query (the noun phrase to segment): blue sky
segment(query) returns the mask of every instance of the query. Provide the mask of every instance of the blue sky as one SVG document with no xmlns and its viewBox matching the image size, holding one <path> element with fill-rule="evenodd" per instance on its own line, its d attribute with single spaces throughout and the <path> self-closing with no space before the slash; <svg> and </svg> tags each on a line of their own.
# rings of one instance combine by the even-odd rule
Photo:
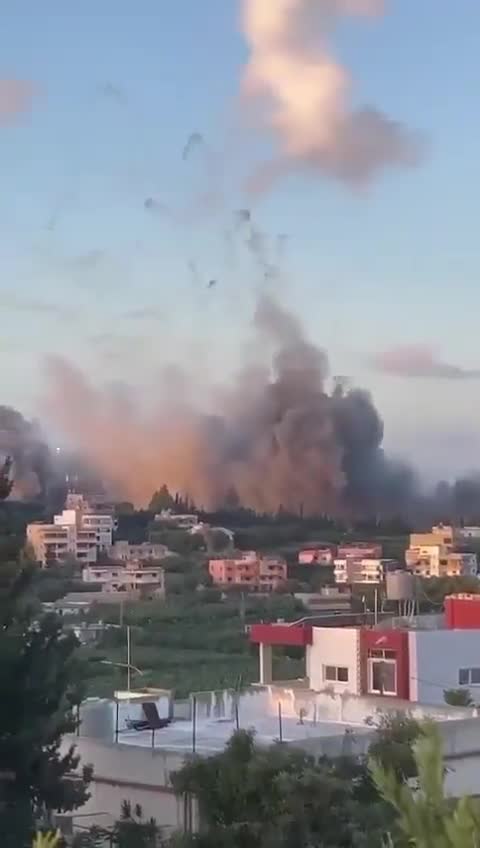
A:
<svg viewBox="0 0 480 848">
<path fill-rule="evenodd" d="M 239 123 L 235 101 L 248 50 L 239 27 L 240 0 L 157 0 L 82 2 L 4 0 L 0 36 L 0 77 L 31 80 L 41 88 L 32 112 L 12 127 L 0 128 L 1 309 L 0 376 L 1 401 L 34 412 L 40 391 L 44 355 L 57 352 L 79 362 L 98 379 L 123 377 L 139 379 L 165 358 L 199 357 L 215 375 L 232 368 L 253 299 L 255 271 L 238 245 L 232 258 L 224 234 L 231 226 L 230 210 L 247 205 L 236 180 L 241 142 L 248 142 L 249 157 L 265 147 Z M 360 194 L 320 176 L 292 176 L 252 206 L 257 226 L 270 235 L 289 234 L 280 287 L 283 300 L 301 314 L 311 339 L 328 349 L 333 370 L 372 390 L 386 422 L 388 447 L 413 454 L 426 469 L 455 470 L 474 465 L 480 404 L 477 381 L 414 380 L 380 376 L 368 370 L 366 355 L 393 345 L 425 343 L 434 346 L 445 361 L 474 368 L 480 365 L 478 334 L 480 260 L 475 237 L 480 217 L 478 149 L 479 141 L 480 5 L 470 0 L 449 4 L 431 0 L 390 0 L 385 17 L 369 23 L 350 20 L 335 33 L 335 50 L 354 78 L 357 100 L 371 103 L 426 135 L 429 150 L 421 167 L 409 170 L 393 169 Z M 193 131 L 201 132 L 211 148 L 220 152 L 229 187 L 223 212 L 178 223 L 143 208 L 146 197 L 184 211 L 211 183 L 211 174 L 200 151 L 182 162 L 181 149 Z M 151 321 L 128 318 L 130 312 L 151 308 Z M 103 91 L 107 84 L 125 95 L 121 103 Z M 220 281 L 212 292 L 205 287 L 211 277 Z M 57 304 L 56 315 L 40 305 Z"/>
</svg>

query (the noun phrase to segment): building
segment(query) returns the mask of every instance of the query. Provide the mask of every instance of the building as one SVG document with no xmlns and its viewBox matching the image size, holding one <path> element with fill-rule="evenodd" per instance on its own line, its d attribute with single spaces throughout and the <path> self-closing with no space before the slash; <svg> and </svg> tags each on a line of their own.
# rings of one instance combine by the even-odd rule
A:
<svg viewBox="0 0 480 848">
<path fill-rule="evenodd" d="M 467 526 L 460 529 L 459 531 L 462 541 L 466 542 L 471 541 L 480 541 L 480 527 L 476 526 Z"/>
<path fill-rule="evenodd" d="M 171 555 L 171 552 L 166 545 L 147 542 L 143 542 L 139 544 L 131 544 L 127 541 L 122 540 L 118 540 L 110 547 L 108 552 L 111 559 L 115 561 L 130 562 L 138 560 L 145 561 L 155 561 L 163 559 L 167 556 Z"/>
<path fill-rule="evenodd" d="M 383 549 L 381 544 L 374 542 L 353 542 L 339 545 L 337 549 L 337 558 L 341 559 L 350 558 L 355 558 L 359 559 L 368 558 L 382 558 L 383 554 Z"/>
<path fill-rule="evenodd" d="M 294 594 L 295 599 L 299 600 L 304 606 L 308 612 L 321 614 L 326 613 L 347 613 L 351 611 L 352 603 L 352 595 L 349 588 L 339 590 L 338 587 L 322 587 L 319 593 L 308 593 L 302 592 Z"/>
<path fill-rule="evenodd" d="M 399 563 L 395 559 L 375 558 L 358 558 L 349 556 L 345 558 L 335 558 L 334 563 L 334 575 L 336 584 L 354 584 L 359 583 L 374 584 L 378 584 L 385 581 L 387 573 L 400 569 Z"/>
<path fill-rule="evenodd" d="M 276 556 L 261 556 L 252 550 L 243 553 L 235 558 L 223 559 L 210 559 L 209 564 L 209 573 L 214 583 L 225 588 L 236 586 L 241 586 L 252 591 L 270 592 L 276 589 L 287 580 L 287 566 L 285 560 Z"/>
<path fill-rule="evenodd" d="M 86 583 L 100 585 L 102 593 L 122 593 L 134 591 L 139 591 L 145 595 L 165 595 L 164 571 L 161 567 L 152 565 L 146 566 L 141 561 L 105 565 L 91 565 L 84 568 L 82 572 L 82 581 Z"/>
<path fill-rule="evenodd" d="M 334 551 L 331 546 L 324 545 L 301 550 L 298 554 L 298 565 L 333 565 Z"/>
<path fill-rule="evenodd" d="M 444 704 L 444 690 L 465 688 L 480 700 L 480 596 L 462 596 L 447 597 L 445 604 L 445 615 L 439 621 L 420 616 L 410 622 L 405 619 L 395 620 L 372 627 L 321 627 L 305 624 L 257 624 L 250 628 L 251 641 L 260 645 L 260 683 L 272 683 L 272 650 L 275 645 L 290 645 L 303 646 L 305 650 L 307 680 L 309 688 L 317 692 L 328 691 L 358 696 L 376 695 L 424 704 Z"/>
<path fill-rule="evenodd" d="M 86 563 L 96 562 L 98 546 L 96 532 L 92 530 L 83 530 L 75 524 L 67 523 L 63 525 L 56 522 L 52 524 L 40 523 L 28 524 L 26 533 L 27 541 L 33 552 L 35 559 L 45 567 L 52 563 L 61 562 L 70 557 Z"/>
<path fill-rule="evenodd" d="M 67 496 L 66 507 L 61 514 L 54 516 L 52 524 L 38 522 L 28 525 L 26 534 L 28 543 L 32 549 L 36 560 L 41 563 L 44 567 L 51 563 L 60 562 L 70 557 L 85 563 L 92 563 L 96 561 L 98 552 L 110 548 L 115 524 L 113 516 L 110 511 L 92 511 L 88 503 L 83 496 L 71 493 Z"/>
<path fill-rule="evenodd" d="M 162 522 L 175 529 L 190 530 L 199 524 L 199 517 L 195 514 L 176 514 L 170 509 L 163 509 L 162 511 L 154 516 L 155 522 Z"/>
<path fill-rule="evenodd" d="M 425 578 L 438 577 L 473 576 L 477 574 L 478 566 L 475 553 L 456 552 L 455 548 L 462 542 L 461 532 L 449 526 L 440 525 L 432 528 L 430 533 L 411 534 L 409 547 L 405 553 L 405 561 L 407 568 L 417 575 Z"/>
<path fill-rule="evenodd" d="M 65 510 L 69 512 L 74 512 L 77 520 L 83 529 L 88 530 L 94 530 L 97 535 L 97 542 L 100 550 L 107 550 L 112 544 L 113 531 L 116 529 L 117 523 L 114 517 L 112 508 L 95 506 L 82 495 L 74 493 L 68 493 L 65 506 Z"/>
</svg>

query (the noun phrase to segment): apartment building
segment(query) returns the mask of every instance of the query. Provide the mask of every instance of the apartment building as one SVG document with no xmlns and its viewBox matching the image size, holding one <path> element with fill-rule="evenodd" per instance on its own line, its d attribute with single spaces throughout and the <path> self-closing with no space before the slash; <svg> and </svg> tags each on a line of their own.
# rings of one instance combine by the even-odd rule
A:
<svg viewBox="0 0 480 848">
<path fill-rule="evenodd" d="M 408 569 L 423 578 L 440 577 L 473 576 L 477 574 L 478 567 L 476 555 L 472 553 L 459 552 L 454 549 L 462 540 L 461 532 L 449 526 L 440 525 L 432 528 L 431 532 L 411 534 L 409 547 L 405 553 L 405 563 Z"/>
<path fill-rule="evenodd" d="M 35 559 L 45 567 L 52 563 L 59 562 L 71 557 L 83 562 L 90 563 L 96 562 L 97 556 L 97 535 L 95 531 L 78 528 L 75 524 L 68 524 L 62 525 L 55 522 L 54 524 L 40 523 L 28 524 L 26 533 L 27 541 L 33 552 Z"/>
<path fill-rule="evenodd" d="M 252 591 L 273 591 L 287 580 L 287 566 L 284 560 L 276 556 L 261 556 L 252 550 L 234 558 L 224 559 L 210 559 L 209 564 L 209 573 L 214 583 L 226 588 L 237 586 L 241 586 Z"/>
<path fill-rule="evenodd" d="M 94 511 L 84 497 L 70 492 L 66 501 L 66 507 L 61 514 L 55 515 L 52 524 L 37 522 L 27 526 L 27 540 L 33 551 L 36 560 L 45 566 L 52 562 L 61 561 L 70 556 L 82 562 L 95 562 L 99 551 L 106 550 L 112 546 L 115 522 L 111 511 Z"/>
<path fill-rule="evenodd" d="M 298 554 L 298 565 L 333 565 L 334 551 L 331 546 L 324 545 L 301 550 Z"/>
<path fill-rule="evenodd" d="M 387 572 L 395 571 L 400 568 L 399 562 L 393 559 L 366 557 L 365 558 L 349 557 L 335 558 L 334 563 L 334 576 L 336 584 L 354 584 L 358 583 L 373 584 L 378 584 L 385 581 Z"/>
<path fill-rule="evenodd" d="M 140 561 L 132 561 L 127 564 L 121 563 L 105 565 L 90 565 L 85 567 L 82 572 L 82 582 L 89 584 L 100 585 L 102 593 L 110 593 L 140 591 L 142 595 L 151 596 L 165 595 L 164 571 L 160 566 L 146 565 Z"/>
<path fill-rule="evenodd" d="M 112 560 L 124 562 L 132 562 L 137 560 L 146 561 L 155 561 L 160 560 L 171 554 L 171 552 L 166 545 L 147 542 L 143 542 L 139 544 L 131 544 L 127 541 L 121 540 L 117 540 L 109 549 L 108 553 Z"/>
</svg>

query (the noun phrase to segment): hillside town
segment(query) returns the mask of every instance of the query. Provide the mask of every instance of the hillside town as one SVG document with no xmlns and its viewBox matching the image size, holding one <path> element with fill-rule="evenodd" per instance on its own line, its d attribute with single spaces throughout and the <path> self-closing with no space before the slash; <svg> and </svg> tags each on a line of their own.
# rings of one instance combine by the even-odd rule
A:
<svg viewBox="0 0 480 848">
<path fill-rule="evenodd" d="M 480 549 L 480 527 L 439 525 L 400 538 L 377 533 L 361 538 L 346 530 L 333 541 L 313 537 L 311 524 L 305 523 L 305 539 L 292 530 L 296 540 L 243 549 L 238 542 L 250 539 L 243 528 L 218 526 L 196 512 L 184 513 L 172 506 L 151 513 L 139 532 L 136 512 L 120 513 L 116 506 L 70 490 L 62 510 L 49 521 L 33 521 L 26 526 L 24 554 L 33 564 L 44 611 L 60 615 L 64 632 L 76 636 L 87 667 L 88 694 L 81 703 L 75 743 L 82 760 L 94 766 L 90 796 L 69 822 L 60 816 L 61 827 L 75 829 L 75 818 L 92 827 L 100 815 L 105 827 L 112 827 L 124 796 L 169 829 L 191 829 L 196 813 L 173 804 L 168 775 L 189 752 L 207 756 L 223 751 L 238 728 L 254 729 L 258 745 L 269 745 L 277 740 L 318 756 L 341 756 L 347 739 L 351 753 L 360 756 L 371 743 L 375 715 L 410 715 L 435 718 L 452 765 L 447 783 L 453 793 L 471 781 L 472 758 L 479 757 L 471 741 L 480 702 L 480 583 L 477 560 Z M 267 524 L 272 542 L 287 524 Z M 175 666 L 166 665 L 169 654 L 178 658 Z M 55 591 L 50 601 L 44 591 Z"/>
</svg>

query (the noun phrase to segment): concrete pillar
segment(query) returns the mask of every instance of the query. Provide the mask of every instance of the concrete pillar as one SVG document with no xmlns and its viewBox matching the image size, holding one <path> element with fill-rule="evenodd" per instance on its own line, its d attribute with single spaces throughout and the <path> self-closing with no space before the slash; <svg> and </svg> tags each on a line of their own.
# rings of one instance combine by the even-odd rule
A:
<svg viewBox="0 0 480 848">
<path fill-rule="evenodd" d="M 260 682 L 262 684 L 270 684 L 272 681 L 272 646 L 260 642 L 259 647 Z"/>
</svg>

